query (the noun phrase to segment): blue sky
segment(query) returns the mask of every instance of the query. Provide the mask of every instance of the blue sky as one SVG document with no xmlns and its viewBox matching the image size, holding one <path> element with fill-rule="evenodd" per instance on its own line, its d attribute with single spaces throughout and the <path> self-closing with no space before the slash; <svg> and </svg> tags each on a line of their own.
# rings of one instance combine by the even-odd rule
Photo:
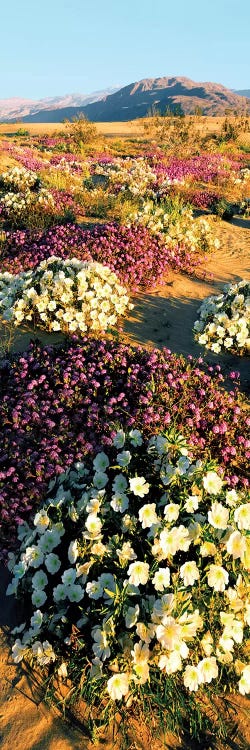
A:
<svg viewBox="0 0 250 750">
<path fill-rule="evenodd" d="M 111 86 L 122 86 L 146 77 L 182 75 L 197 81 L 214 81 L 236 89 L 250 88 L 250 1 L 244 0 L 170 0 L 38 0 L 5 0 L 2 5 L 0 28 L 0 98 L 18 97 L 35 99 L 74 92 L 88 93 Z"/>
</svg>

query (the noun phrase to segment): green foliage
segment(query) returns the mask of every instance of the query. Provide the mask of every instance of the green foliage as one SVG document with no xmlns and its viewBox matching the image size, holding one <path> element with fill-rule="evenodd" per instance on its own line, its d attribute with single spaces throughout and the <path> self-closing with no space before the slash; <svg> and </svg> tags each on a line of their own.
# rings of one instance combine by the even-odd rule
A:
<svg viewBox="0 0 250 750">
<path fill-rule="evenodd" d="M 29 136 L 30 134 L 30 132 L 26 129 L 21 127 L 21 128 L 18 129 L 15 134 L 17 136 Z"/>
<path fill-rule="evenodd" d="M 213 203 L 211 207 L 211 211 L 215 214 L 222 218 L 226 220 L 230 220 L 233 216 L 236 211 L 236 205 L 230 202 L 224 198 L 222 197 L 221 199 Z"/>
</svg>

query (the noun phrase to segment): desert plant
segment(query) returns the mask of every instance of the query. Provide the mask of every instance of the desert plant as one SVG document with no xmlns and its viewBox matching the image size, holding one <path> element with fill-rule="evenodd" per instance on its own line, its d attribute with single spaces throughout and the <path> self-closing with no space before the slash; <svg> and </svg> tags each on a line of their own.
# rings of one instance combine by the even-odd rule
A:
<svg viewBox="0 0 250 750">
<path fill-rule="evenodd" d="M 20 553 L 10 555 L 9 564 L 14 576 L 6 592 L 25 600 L 24 622 L 13 632 L 19 635 L 12 648 L 14 661 L 18 663 L 25 659 L 48 673 L 71 679 L 71 694 L 80 695 L 99 711 L 99 721 L 106 725 L 119 706 L 127 719 L 131 705 L 141 708 L 149 700 L 157 715 L 160 705 L 164 725 L 181 733 L 184 721 L 189 722 L 191 734 L 196 736 L 206 721 L 201 702 L 227 690 L 244 695 L 250 690 L 247 644 L 250 621 L 250 609 L 247 597 L 248 588 L 250 508 L 246 493 L 229 489 L 218 464 L 192 460 L 183 435 L 171 429 L 146 441 L 136 427 L 126 434 L 121 429 L 117 431 L 109 448 L 72 466 L 56 480 L 51 481 L 47 500 L 38 510 L 31 525 L 25 524 L 19 529 Z"/>
<path fill-rule="evenodd" d="M 90 122 L 84 114 L 80 113 L 78 116 L 74 117 L 71 121 L 67 120 L 65 121 L 65 125 L 67 133 L 74 148 L 77 153 L 82 151 L 83 146 L 89 143 L 94 140 L 97 134 L 97 129 L 94 123 Z"/>
</svg>

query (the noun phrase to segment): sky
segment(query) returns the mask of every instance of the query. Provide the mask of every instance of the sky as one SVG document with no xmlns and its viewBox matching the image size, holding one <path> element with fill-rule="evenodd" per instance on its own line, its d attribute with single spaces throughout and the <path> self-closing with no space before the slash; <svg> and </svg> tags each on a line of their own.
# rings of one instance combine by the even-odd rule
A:
<svg viewBox="0 0 250 750">
<path fill-rule="evenodd" d="M 114 86 L 121 87 L 144 78 L 168 76 L 185 76 L 195 81 L 213 81 L 234 89 L 250 89 L 250 0 L 50 0 L 7 0 L 2 4 L 0 27 L 0 99 L 15 97 L 37 99 L 69 93 L 87 94 Z"/>
</svg>

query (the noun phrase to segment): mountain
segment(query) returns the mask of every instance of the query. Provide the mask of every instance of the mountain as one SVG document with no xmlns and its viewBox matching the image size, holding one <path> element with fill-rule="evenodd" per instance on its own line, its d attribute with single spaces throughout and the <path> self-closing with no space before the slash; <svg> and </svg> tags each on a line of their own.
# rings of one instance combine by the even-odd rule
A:
<svg viewBox="0 0 250 750">
<path fill-rule="evenodd" d="M 71 119 L 81 113 L 94 122 L 127 121 L 140 117 L 145 117 L 148 113 L 156 110 L 163 114 L 167 108 L 171 110 L 191 114 L 199 107 L 205 115 L 224 115 L 226 109 L 241 110 L 245 107 L 245 98 L 219 84 L 210 82 L 198 83 L 184 77 L 163 77 L 146 79 L 132 83 L 112 93 L 100 92 L 100 96 L 93 101 L 83 101 L 77 106 L 70 101 L 64 106 L 61 98 L 56 98 L 56 107 L 48 104 L 50 100 L 46 100 L 46 107 L 41 108 L 21 118 L 23 122 L 61 122 L 65 119 Z"/>
<path fill-rule="evenodd" d="M 109 94 L 113 93 L 118 89 L 114 87 L 86 95 L 82 94 L 67 94 L 63 96 L 48 97 L 37 101 L 16 97 L 0 100 L 0 121 L 5 122 L 11 120 L 21 120 L 25 117 L 35 117 L 37 113 L 39 113 L 45 110 L 55 110 L 70 107 L 81 107 L 102 99 Z"/>
<path fill-rule="evenodd" d="M 241 90 L 234 90 L 234 93 L 238 94 L 246 98 L 249 98 L 250 100 L 250 89 L 245 89 Z"/>
</svg>

